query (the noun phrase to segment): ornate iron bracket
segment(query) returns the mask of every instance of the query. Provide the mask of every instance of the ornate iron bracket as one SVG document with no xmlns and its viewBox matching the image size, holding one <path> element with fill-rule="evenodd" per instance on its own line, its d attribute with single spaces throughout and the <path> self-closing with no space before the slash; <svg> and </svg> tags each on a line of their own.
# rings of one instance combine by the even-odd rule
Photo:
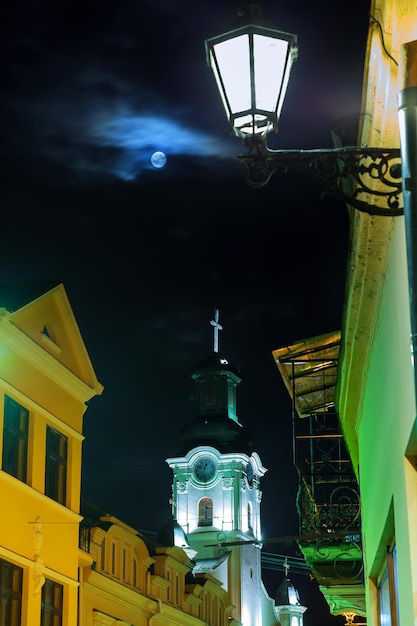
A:
<svg viewBox="0 0 417 626">
<path fill-rule="evenodd" d="M 330 195 L 357 209 L 370 215 L 393 216 L 403 215 L 403 205 L 401 171 L 401 158 L 399 149 L 346 147 L 333 149 L 313 150 L 271 150 L 265 144 L 263 139 L 251 137 L 245 142 L 249 147 L 248 152 L 238 156 L 246 171 L 246 181 L 250 186 L 261 187 L 267 184 L 276 171 L 286 172 L 290 168 L 306 174 L 321 185 L 324 195 Z"/>
</svg>

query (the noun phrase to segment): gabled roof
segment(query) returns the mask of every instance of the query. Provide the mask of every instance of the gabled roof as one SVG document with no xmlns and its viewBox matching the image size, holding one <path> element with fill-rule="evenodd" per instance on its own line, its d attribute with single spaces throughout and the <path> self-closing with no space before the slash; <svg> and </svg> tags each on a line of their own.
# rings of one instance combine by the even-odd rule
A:
<svg viewBox="0 0 417 626">
<path fill-rule="evenodd" d="M 55 281 L 41 281 L 37 282 L 0 285 L 0 324 L 3 328 L 2 340 L 12 342 L 23 350 L 22 345 L 18 343 L 18 336 L 29 345 L 28 339 L 35 343 L 64 367 L 93 391 L 90 396 L 100 394 L 103 389 L 97 378 L 86 348 L 63 284 Z M 43 353 L 26 350 L 27 355 L 34 359 L 38 357 Z"/>
</svg>

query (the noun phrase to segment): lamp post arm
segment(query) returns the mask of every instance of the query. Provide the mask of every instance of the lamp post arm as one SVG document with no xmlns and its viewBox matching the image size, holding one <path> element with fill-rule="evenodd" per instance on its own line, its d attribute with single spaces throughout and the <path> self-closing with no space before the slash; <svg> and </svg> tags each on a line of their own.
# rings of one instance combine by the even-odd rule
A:
<svg viewBox="0 0 417 626">
<path fill-rule="evenodd" d="M 247 184 L 254 187 L 261 187 L 267 184 L 274 173 L 280 171 L 284 173 L 292 168 L 307 175 L 320 184 L 325 195 L 330 195 L 363 212 L 373 215 L 398 216 L 403 214 L 403 206 L 400 149 L 347 147 L 331 149 L 313 150 L 271 150 L 266 146 L 263 138 L 251 136 L 246 142 L 249 147 L 249 151 L 238 156 L 245 168 Z"/>
</svg>

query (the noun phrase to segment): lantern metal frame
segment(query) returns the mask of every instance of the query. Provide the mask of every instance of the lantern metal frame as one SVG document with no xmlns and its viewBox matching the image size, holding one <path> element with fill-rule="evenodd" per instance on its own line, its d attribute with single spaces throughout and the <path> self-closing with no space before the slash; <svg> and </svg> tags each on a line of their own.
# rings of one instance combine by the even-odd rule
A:
<svg viewBox="0 0 417 626">
<path fill-rule="evenodd" d="M 245 168 L 246 182 L 253 187 L 261 187 L 267 184 L 275 172 L 285 173 L 290 169 L 301 172 L 320 184 L 323 195 L 330 195 L 362 212 L 372 215 L 389 216 L 401 216 L 404 212 L 402 194 L 401 159 L 400 149 L 346 147 L 330 149 L 298 150 L 272 150 L 267 147 L 263 137 L 250 136 L 245 142 L 249 147 L 248 152 L 237 156 Z"/>
<path fill-rule="evenodd" d="M 302 172 L 320 184 L 324 194 L 333 196 L 360 211 L 371 215 L 398 216 L 404 213 L 401 165 L 401 153 L 399 148 L 345 147 L 330 149 L 300 150 L 271 150 L 267 144 L 267 134 L 278 129 L 278 119 L 283 102 L 291 68 L 298 53 L 296 36 L 276 29 L 259 18 L 260 10 L 257 5 L 248 4 L 237 11 L 244 24 L 205 41 L 207 63 L 213 71 L 230 126 L 234 134 L 242 138 L 247 152 L 237 156 L 245 169 L 246 182 L 253 187 L 264 187 L 276 171 L 284 173 L 291 169 Z M 238 111 L 233 110 L 215 50 L 215 46 L 244 35 L 248 37 L 250 89 L 250 105 Z M 288 47 L 281 77 L 277 82 L 278 87 L 274 107 L 268 110 L 257 106 L 254 48 L 253 38 L 256 34 L 286 42 Z M 250 121 L 243 125 L 239 121 L 245 116 Z"/>
</svg>

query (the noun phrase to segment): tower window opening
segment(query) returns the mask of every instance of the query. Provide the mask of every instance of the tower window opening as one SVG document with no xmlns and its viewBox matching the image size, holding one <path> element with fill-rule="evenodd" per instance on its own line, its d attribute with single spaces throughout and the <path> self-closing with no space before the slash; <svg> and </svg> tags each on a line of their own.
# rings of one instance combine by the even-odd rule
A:
<svg viewBox="0 0 417 626">
<path fill-rule="evenodd" d="M 247 510 L 247 516 L 248 530 L 252 531 L 253 530 L 252 513 L 251 503 L 249 502 L 248 501 Z"/>
<path fill-rule="evenodd" d="M 213 503 L 212 499 L 205 497 L 200 500 L 198 504 L 198 527 L 207 526 L 213 526 Z"/>
<path fill-rule="evenodd" d="M 215 389 L 213 384 L 209 383 L 206 387 L 206 404 L 209 405 L 214 405 L 215 403 Z"/>
</svg>

